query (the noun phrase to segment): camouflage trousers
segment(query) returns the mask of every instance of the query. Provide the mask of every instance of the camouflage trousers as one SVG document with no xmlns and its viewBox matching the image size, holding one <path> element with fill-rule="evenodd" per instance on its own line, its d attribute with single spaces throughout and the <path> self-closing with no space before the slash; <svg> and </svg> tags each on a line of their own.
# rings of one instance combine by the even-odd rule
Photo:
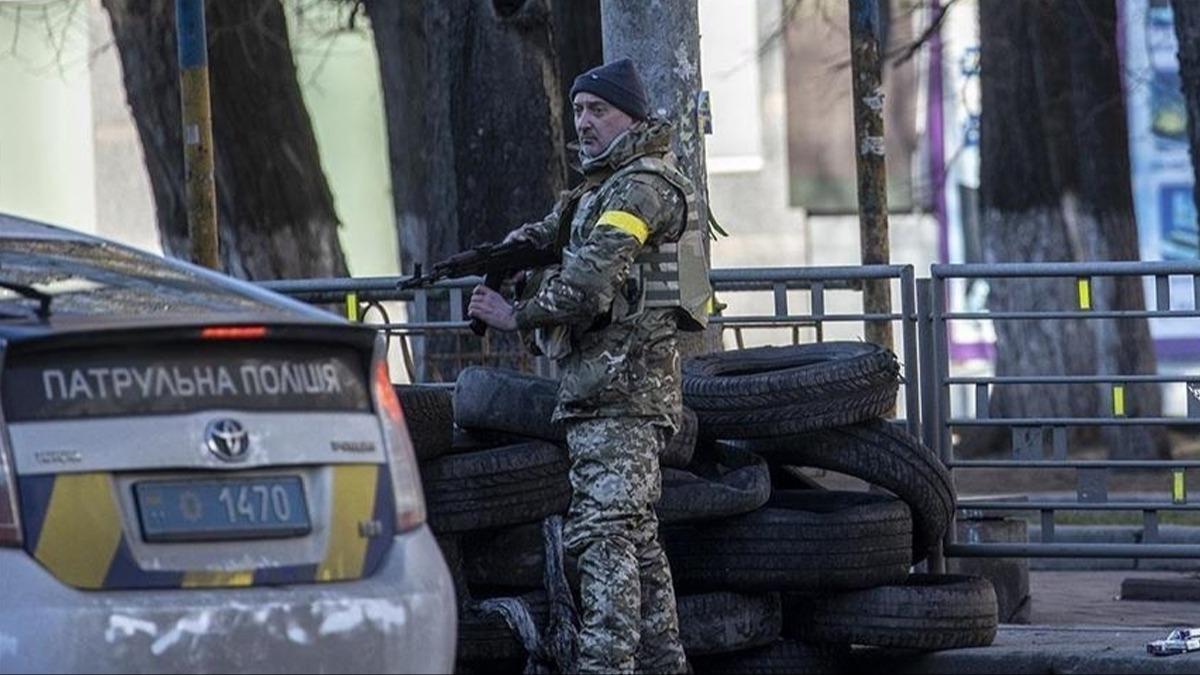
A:
<svg viewBox="0 0 1200 675">
<path fill-rule="evenodd" d="M 644 418 L 598 418 L 570 422 L 567 436 L 572 466 L 569 474 L 574 494 L 564 530 L 565 549 L 578 559 L 582 602 L 578 665 L 581 672 L 686 672 L 686 661 L 679 638 L 678 619 L 670 570 L 658 537 L 658 522 L 653 506 L 661 494 L 661 476 L 658 458 L 668 431 Z"/>
</svg>

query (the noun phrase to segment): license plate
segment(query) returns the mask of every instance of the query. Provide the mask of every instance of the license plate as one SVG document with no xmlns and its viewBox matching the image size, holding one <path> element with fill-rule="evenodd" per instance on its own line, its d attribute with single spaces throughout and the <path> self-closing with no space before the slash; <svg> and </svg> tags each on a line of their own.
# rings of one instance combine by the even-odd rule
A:
<svg viewBox="0 0 1200 675">
<path fill-rule="evenodd" d="M 151 481 L 135 483 L 133 487 L 144 538 L 148 542 L 173 542 L 235 540 L 303 536 L 311 531 L 303 486 L 299 477 L 264 477 L 249 479 L 178 481 Z"/>
</svg>

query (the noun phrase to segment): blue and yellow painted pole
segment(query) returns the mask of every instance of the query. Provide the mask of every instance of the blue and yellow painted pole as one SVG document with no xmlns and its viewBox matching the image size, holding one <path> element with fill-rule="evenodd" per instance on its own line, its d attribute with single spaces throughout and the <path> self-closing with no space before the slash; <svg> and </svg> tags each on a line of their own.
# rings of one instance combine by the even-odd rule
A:
<svg viewBox="0 0 1200 675">
<path fill-rule="evenodd" d="M 213 145 L 204 6 L 204 0 L 176 0 L 176 20 L 186 187 L 186 209 L 192 261 L 213 269 L 219 268 Z"/>
</svg>

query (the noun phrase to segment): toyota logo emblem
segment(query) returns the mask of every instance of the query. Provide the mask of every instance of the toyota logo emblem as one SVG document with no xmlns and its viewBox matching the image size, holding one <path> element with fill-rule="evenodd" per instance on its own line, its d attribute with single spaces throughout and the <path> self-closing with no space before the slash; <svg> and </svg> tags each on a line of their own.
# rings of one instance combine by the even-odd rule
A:
<svg viewBox="0 0 1200 675">
<path fill-rule="evenodd" d="M 246 458 L 249 448 L 249 435 L 238 421 L 231 419 L 220 419 L 209 423 L 206 430 L 206 444 L 209 451 L 218 458 L 227 462 L 239 462 Z"/>
</svg>

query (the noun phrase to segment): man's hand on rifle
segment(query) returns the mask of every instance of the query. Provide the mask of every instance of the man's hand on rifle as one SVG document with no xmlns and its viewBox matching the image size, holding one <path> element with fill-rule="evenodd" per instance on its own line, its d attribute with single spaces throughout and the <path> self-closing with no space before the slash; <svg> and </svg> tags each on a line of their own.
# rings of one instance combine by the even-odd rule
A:
<svg viewBox="0 0 1200 675">
<path fill-rule="evenodd" d="M 475 287 L 469 302 L 468 313 L 470 317 L 479 319 L 493 328 L 504 331 L 515 331 L 517 327 L 514 308 L 501 294 L 481 284 Z"/>
<path fill-rule="evenodd" d="M 520 242 L 531 242 L 531 238 L 528 232 L 522 227 L 518 227 L 507 234 L 501 243 L 502 245 Z M 505 281 L 510 284 L 518 284 L 525 276 L 527 271 L 518 269 L 513 271 Z"/>
<path fill-rule="evenodd" d="M 522 228 L 518 227 L 507 234 L 501 243 L 503 244 L 507 244 L 519 241 L 530 241 L 529 233 Z"/>
</svg>

